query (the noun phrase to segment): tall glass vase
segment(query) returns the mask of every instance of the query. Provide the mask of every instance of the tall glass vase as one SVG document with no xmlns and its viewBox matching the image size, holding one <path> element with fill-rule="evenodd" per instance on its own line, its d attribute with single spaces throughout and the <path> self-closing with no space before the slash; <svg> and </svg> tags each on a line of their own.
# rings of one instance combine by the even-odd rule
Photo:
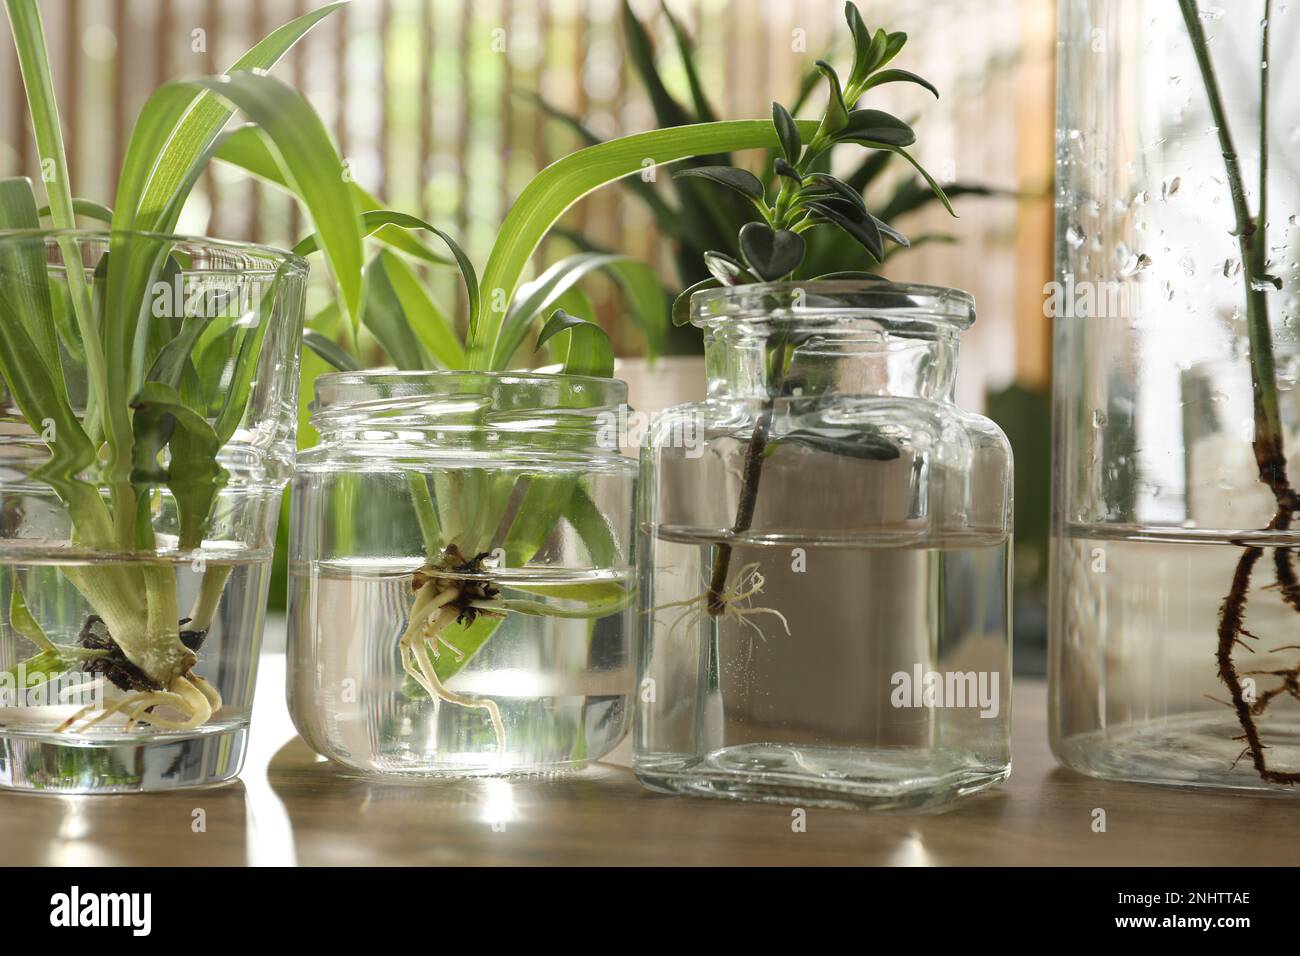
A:
<svg viewBox="0 0 1300 956">
<path fill-rule="evenodd" d="M 1056 280 L 1047 303 L 1056 328 L 1054 525 L 1051 672 L 1051 738 L 1064 764 L 1091 775 L 1159 783 L 1299 792 L 1288 786 L 1300 777 L 1300 606 L 1293 525 L 1300 479 L 1300 396 L 1295 388 L 1300 343 L 1295 325 L 1300 168 L 1294 161 L 1300 102 L 1286 91 L 1294 78 L 1287 53 L 1300 41 L 1300 11 L 1262 0 L 1216 5 L 1180 0 L 1061 0 L 1058 99 Z"/>
</svg>

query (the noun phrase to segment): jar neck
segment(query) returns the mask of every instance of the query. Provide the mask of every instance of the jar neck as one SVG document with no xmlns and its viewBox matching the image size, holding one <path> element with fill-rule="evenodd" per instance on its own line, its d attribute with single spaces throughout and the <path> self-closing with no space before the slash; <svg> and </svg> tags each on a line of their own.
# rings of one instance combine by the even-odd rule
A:
<svg viewBox="0 0 1300 956">
<path fill-rule="evenodd" d="M 973 321 L 973 302 L 967 293 L 938 287 L 895 284 L 880 279 L 746 285 L 697 293 L 692 300 L 693 321 L 704 330 L 709 397 L 720 400 L 747 400 L 786 397 L 899 397 L 951 402 L 953 398 L 961 332 Z"/>
<path fill-rule="evenodd" d="M 739 400 L 785 396 L 906 397 L 952 402 L 960 343 L 955 330 L 905 334 L 880 328 L 802 329 L 796 321 L 778 329 L 778 322 L 767 328 L 738 327 L 706 331 L 705 352 L 709 398 L 720 400 Z"/>
<path fill-rule="evenodd" d="M 379 456 L 450 452 L 494 456 L 594 456 L 618 454 L 617 435 L 610 439 L 607 423 L 618 420 L 618 410 L 625 405 L 626 388 L 623 382 L 591 378 L 530 373 L 409 372 L 362 372 L 322 375 L 317 380 L 312 422 L 324 445 L 346 446 L 363 455 Z"/>
</svg>

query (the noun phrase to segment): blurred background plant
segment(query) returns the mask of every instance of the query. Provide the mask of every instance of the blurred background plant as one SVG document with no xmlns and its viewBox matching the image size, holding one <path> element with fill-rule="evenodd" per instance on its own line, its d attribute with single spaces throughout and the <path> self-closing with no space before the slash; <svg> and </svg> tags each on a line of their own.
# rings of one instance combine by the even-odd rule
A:
<svg viewBox="0 0 1300 956">
<path fill-rule="evenodd" d="M 355 182 L 386 207 L 411 212 L 455 235 L 475 261 L 483 261 L 511 200 L 538 169 L 588 141 L 713 115 L 724 118 L 768 117 L 771 103 L 806 87 L 814 59 L 843 57 L 842 0 L 667 0 L 490 0 L 354 0 L 287 56 L 280 76 L 307 94 L 340 146 Z M 1050 279 L 1054 5 L 1037 0 L 876 0 L 859 4 L 868 25 L 909 32 L 909 66 L 944 91 L 941 101 L 907 83 L 873 90 L 873 104 L 909 120 L 925 112 L 919 160 L 955 195 L 965 183 L 1023 194 L 1019 200 L 966 194 L 956 202 L 960 220 L 929 203 L 904 164 L 869 170 L 835 169 L 837 176 L 862 178 L 876 208 L 913 239 L 940 233 L 956 241 L 922 241 L 885 263 L 889 277 L 959 286 L 975 293 L 981 316 L 964 341 L 958 401 L 987 411 L 1007 429 L 1017 453 L 1017 636 L 1020 664 L 1033 659 L 1041 639 L 1040 604 L 1045 570 L 1048 334 L 1042 314 L 1043 284 Z M 320 5 L 320 0 L 42 0 L 75 178 L 84 196 L 107 201 L 128 130 L 149 91 L 167 79 L 214 72 L 272 25 Z M 585 248 L 614 249 L 652 267 L 669 293 L 691 281 L 703 245 L 727 249 L 745 212 L 705 184 L 675 181 L 663 170 L 650 182 L 597 191 L 577 205 L 538 253 L 536 271 Z M 232 167 L 217 166 L 199 183 L 178 230 L 290 246 L 308 230 L 292 198 Z M 662 387 L 677 381 L 703 388 L 695 358 L 663 360 L 652 375 L 642 373 L 645 334 L 621 316 L 629 309 L 619 277 L 593 271 L 583 282 L 583 294 L 610 335 L 639 408 L 692 398 Z M 0 176 L 39 176 L 12 49 L 0 46 Z M 464 312 L 456 269 L 412 262 L 436 301 Z M 858 256 L 857 248 L 828 234 L 819 262 Z M 395 359 L 368 331 L 359 343 L 367 364 Z M 329 284 L 315 282 L 307 314 L 328 316 Z M 669 352 L 694 352 L 693 329 L 663 344 Z M 315 355 L 305 356 L 304 383 L 328 367 Z M 824 89 L 812 87 L 803 115 L 820 113 Z M 763 173 L 761 154 L 736 155 L 735 161 Z"/>
</svg>

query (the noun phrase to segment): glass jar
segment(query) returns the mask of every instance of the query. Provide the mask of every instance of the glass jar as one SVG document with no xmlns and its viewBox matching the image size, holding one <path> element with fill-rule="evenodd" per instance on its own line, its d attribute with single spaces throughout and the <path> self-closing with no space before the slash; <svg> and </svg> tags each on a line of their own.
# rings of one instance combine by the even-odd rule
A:
<svg viewBox="0 0 1300 956">
<path fill-rule="evenodd" d="M 802 804 L 880 807 L 927 805 L 998 782 L 1009 773 L 1010 681 L 1009 561 L 1012 459 L 1007 440 L 993 423 L 952 404 L 960 332 L 973 321 L 973 300 L 960 290 L 881 282 L 823 281 L 740 286 L 695 294 L 692 320 L 704 330 L 709 387 L 706 402 L 673 407 L 656 418 L 643 447 L 639 536 L 641 636 L 634 760 L 637 776 L 652 789 Z"/>
<path fill-rule="evenodd" d="M 154 790 L 215 784 L 237 776 L 244 758 L 282 489 L 292 469 L 296 445 L 298 357 L 308 265 L 297 256 L 244 244 L 131 233 L 16 232 L 0 235 L 0 316 L 5 387 L 0 420 L 0 787 L 77 793 Z M 121 306 L 115 294 L 130 262 L 147 264 L 136 298 Z M 90 355 L 115 353 L 121 361 L 106 358 L 111 392 L 94 390 Z M 88 346 L 80 333 L 86 320 L 121 323 Z M 112 400 L 87 411 L 89 394 L 111 394 Z M 130 469 L 114 478 L 113 451 Z M 110 441 L 108 420 L 127 423 Z"/>
<path fill-rule="evenodd" d="M 288 699 L 296 727 L 316 752 L 359 771 L 417 776 L 575 769 L 606 754 L 625 734 L 633 683 L 630 659 L 634 462 L 618 453 L 626 386 L 613 380 L 529 373 L 409 372 L 330 373 L 317 379 L 313 420 L 321 443 L 302 454 L 292 493 Z"/>
<path fill-rule="evenodd" d="M 1269 52 L 1293 50 L 1300 15 L 1279 3 L 1202 4 L 1190 20 L 1173 0 L 1066 0 L 1061 4 L 1056 279 L 1048 305 L 1055 320 L 1055 416 L 1050 728 L 1054 753 L 1069 767 L 1094 776 L 1168 784 L 1296 791 L 1285 784 L 1300 779 L 1300 695 L 1295 689 L 1300 604 L 1289 589 L 1295 572 L 1292 485 L 1300 474 L 1300 333 L 1296 325 L 1300 191 L 1291 132 L 1300 126 L 1300 100 L 1267 85 Z"/>
</svg>

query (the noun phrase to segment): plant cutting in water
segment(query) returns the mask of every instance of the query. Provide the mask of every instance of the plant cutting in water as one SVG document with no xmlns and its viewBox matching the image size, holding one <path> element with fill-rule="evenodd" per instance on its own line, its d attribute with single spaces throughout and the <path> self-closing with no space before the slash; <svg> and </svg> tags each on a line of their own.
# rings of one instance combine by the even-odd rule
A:
<svg viewBox="0 0 1300 956">
<path fill-rule="evenodd" d="M 1267 233 L 1269 149 L 1268 142 L 1271 0 L 1264 0 L 1260 62 L 1259 179 L 1255 214 L 1249 208 L 1247 187 L 1213 63 L 1197 0 L 1178 0 L 1210 106 L 1224 160 L 1227 182 L 1235 219 L 1233 233 L 1239 245 L 1242 267 L 1254 410 L 1253 450 L 1259 479 L 1273 494 L 1276 510 L 1266 529 L 1280 533 L 1289 530 L 1300 507 L 1300 494 L 1292 487 L 1287 467 L 1269 308 L 1269 291 L 1281 287 L 1281 280 L 1269 274 Z M 1258 637 L 1245 627 L 1247 595 L 1253 571 L 1265 552 L 1261 546 L 1245 546 L 1238 560 L 1228 594 L 1220 607 L 1216 655 L 1219 676 L 1228 689 L 1245 745 L 1239 760 L 1248 756 L 1262 780 L 1289 785 L 1300 783 L 1300 771 L 1277 770 L 1268 765 L 1258 720 L 1277 697 L 1288 695 L 1300 700 L 1300 666 L 1267 672 L 1249 671 L 1246 675 L 1277 677 L 1279 684 L 1249 699 L 1233 654 L 1238 645 L 1251 652 Z M 1293 548 L 1274 547 L 1274 576 L 1280 600 L 1300 613 L 1300 585 Z M 1300 649 L 1291 644 L 1274 650 Z"/>
<path fill-rule="evenodd" d="M 884 156 L 897 155 L 910 162 L 950 213 L 955 215 L 945 191 L 908 151 L 917 138 L 908 123 L 886 112 L 858 107 L 864 96 L 877 86 L 897 82 L 913 83 L 938 96 L 935 86 L 913 73 L 889 66 L 906 45 L 906 34 L 868 30 L 854 4 L 846 3 L 845 16 L 853 38 L 854 58 L 845 82 L 828 63 L 819 60 L 817 67 L 829 87 L 828 106 L 806 143 L 803 128 L 780 103 L 774 103 L 772 122 L 782 153 L 773 163 L 775 196 L 749 171 L 731 166 L 696 166 L 677 173 L 716 183 L 745 198 L 762 218 L 741 226 L 737 237 L 740 259 L 715 250 L 703 257 L 711 276 L 687 289 L 674 303 L 674 321 L 680 324 L 688 319 L 691 294 L 704 288 L 789 280 L 799 274 L 807 255 L 809 231 L 827 226 L 852 239 L 878 264 L 886 258 L 886 242 L 907 247 L 908 239 L 869 210 L 858 188 L 830 173 L 830 152 L 837 144 L 854 144 Z M 729 534 L 735 540 L 751 529 L 765 460 L 772 450 L 769 439 L 777 399 L 782 395 L 797 345 L 785 330 L 776 329 L 765 346 L 769 388 L 744 454 L 737 512 Z M 750 569 L 740 575 L 751 583 L 727 586 L 733 546 L 725 541 L 716 546 L 707 589 L 700 602 L 711 617 L 752 615 L 760 610 L 749 603 L 763 585 Z M 885 441 L 879 447 L 844 449 L 832 438 L 812 434 L 787 437 L 834 451 L 896 458 L 898 451 Z M 879 279 L 874 274 L 840 271 L 811 279 Z"/>
<path fill-rule="evenodd" d="M 295 90 L 265 74 L 302 36 L 340 4 L 331 4 L 278 28 L 237 61 L 226 75 L 165 84 L 148 99 L 130 136 L 112 209 L 73 196 L 37 0 L 6 0 L 49 203 L 39 210 L 30 180 L 0 179 L 0 230 L 9 231 L 0 290 L 0 368 L 11 402 L 48 449 L 48 458 L 31 476 L 52 488 L 68 512 L 74 547 L 94 551 L 96 559 L 59 570 L 92 607 L 74 646 L 53 642 L 33 616 L 15 575 L 9 610 L 10 629 L 38 650 L 13 671 L 49 680 L 78 669 L 101 677 L 122 694 L 102 708 L 92 705 L 73 714 L 57 729 L 81 732 L 120 714 L 129 730 L 144 721 L 157 728 L 191 729 L 206 723 L 222 705 L 218 691 L 197 672 L 201 649 L 232 571 L 231 565 L 206 561 L 196 603 L 184 617 L 179 608 L 173 559 L 201 555 L 216 499 L 229 477 L 219 457 L 244 417 L 279 278 L 243 323 L 204 305 L 161 302 L 158 287 L 171 289 L 188 262 L 179 240 L 170 238 L 189 194 L 236 110 L 246 113 L 269 154 L 301 188 L 341 289 L 360 288 L 360 248 L 351 227 L 358 213 L 340 174 L 342 163 L 311 108 Z M 107 221 L 111 231 L 100 236 L 109 249 L 88 281 L 75 234 L 78 216 Z M 66 289 L 55 290 L 46 261 L 45 236 L 58 246 L 66 264 Z M 169 506 L 176 510 L 175 542 L 160 540 L 152 518 Z M 215 381 L 203 378 L 205 355 L 235 355 Z M 84 401 L 73 385 L 86 381 Z M 44 218 L 55 230 L 42 235 Z"/>
<path fill-rule="evenodd" d="M 802 262 L 803 234 L 817 223 L 835 223 L 864 244 L 877 262 L 884 257 L 882 236 L 904 245 L 907 240 L 868 212 L 858 191 L 829 173 L 829 152 L 838 143 L 858 143 L 912 160 L 906 149 L 915 139 L 906 123 L 881 111 L 849 109 L 869 88 L 901 80 L 934 89 L 907 71 L 885 68 L 906 42 L 903 34 L 869 33 L 851 3 L 846 9 L 858 50 L 846 97 L 832 68 L 820 65 L 832 88 L 832 102 L 821 122 L 797 121 L 777 106 L 775 120 L 715 121 L 634 134 L 581 149 L 546 168 L 521 192 L 504 221 L 481 278 L 453 237 L 416 217 L 384 208 L 364 194 L 357 238 L 385 244 L 370 261 L 352 327 L 341 329 L 346 343 L 309 331 L 307 343 L 340 370 L 358 370 L 356 333 L 366 327 L 399 368 L 498 372 L 508 370 L 534 330 L 536 349 L 548 348 L 557 369 L 564 375 L 610 377 L 614 365 L 609 343 L 597 325 L 575 315 L 591 313 L 576 285 L 590 271 L 613 267 L 653 349 L 665 333 L 668 305 L 652 272 L 609 253 L 587 251 L 560 261 L 527 283 L 522 278 L 543 237 L 575 201 L 596 188 L 656 165 L 743 149 L 780 149 L 781 189 L 773 207 L 766 204 L 758 177 L 737 168 L 695 165 L 681 172 L 737 188 L 761 218 L 740 231 L 745 262 L 717 253 L 707 256 L 712 284 L 782 278 Z M 484 647 L 508 614 L 601 618 L 631 603 L 631 589 L 613 582 L 556 585 L 511 583 L 509 598 L 498 583 L 503 571 L 532 562 L 561 519 L 570 524 L 598 567 L 610 566 L 616 548 L 611 529 L 579 480 L 571 476 L 501 473 L 468 466 L 406 475 L 406 484 L 419 521 L 426 564 L 411 575 L 412 608 L 397 645 L 410 697 L 433 698 L 488 713 L 499 752 L 504 750 L 504 727 L 495 701 L 454 691 L 450 680 Z M 465 286 L 464 340 L 450 310 L 442 309 L 403 255 L 426 266 L 448 261 L 425 247 L 423 236 L 434 237 L 448 250 Z M 219 148 L 217 156 L 289 189 L 255 138 L 236 132 Z M 763 586 L 756 567 L 728 592 L 733 615 L 774 613 L 747 603 Z M 541 440 L 560 452 L 589 442 L 558 432 Z M 308 236 L 295 249 L 305 255 L 317 249 L 316 237 Z M 582 408 L 583 396 L 574 395 L 571 407 Z M 942 190 L 922 171 L 946 205 Z"/>
</svg>

